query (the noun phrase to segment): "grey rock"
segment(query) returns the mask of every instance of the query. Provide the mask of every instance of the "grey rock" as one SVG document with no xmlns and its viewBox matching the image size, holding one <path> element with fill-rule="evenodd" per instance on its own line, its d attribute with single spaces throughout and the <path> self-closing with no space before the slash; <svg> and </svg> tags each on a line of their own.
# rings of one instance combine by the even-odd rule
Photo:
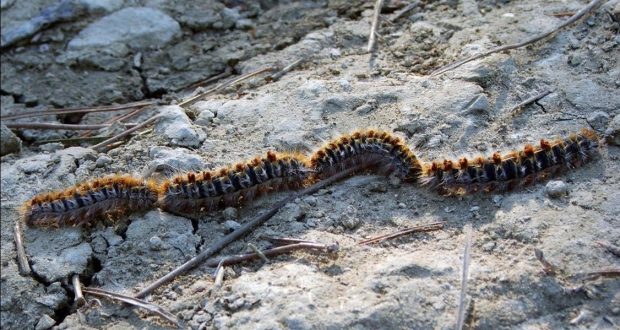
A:
<svg viewBox="0 0 620 330">
<path fill-rule="evenodd" d="M 55 250 L 46 249 L 46 251 L 39 251 L 38 255 L 33 254 L 32 261 L 33 262 L 32 269 L 47 282 L 53 282 L 65 279 L 72 274 L 81 274 L 85 272 L 88 266 L 89 261 L 93 255 L 92 247 L 88 243 L 84 242 L 76 246 L 65 248 L 58 255 Z"/>
<path fill-rule="evenodd" d="M 240 228 L 241 226 L 238 222 L 231 220 L 226 220 L 224 224 L 227 229 L 231 232 L 236 230 Z"/>
<path fill-rule="evenodd" d="M 68 49 L 73 50 L 78 49 L 98 47 L 105 47 L 114 43 L 122 43 L 126 44 L 131 48 L 137 49 L 163 46 L 169 43 L 175 38 L 181 35 L 180 25 L 174 20 L 163 12 L 156 9 L 141 7 L 129 7 L 113 13 L 104 17 L 88 26 L 69 42 Z"/>
<path fill-rule="evenodd" d="M 119 9 L 123 6 L 124 0 L 78 0 L 86 9 L 89 13 L 98 14 L 105 13 L 109 13 L 115 11 Z"/>
<path fill-rule="evenodd" d="M 201 112 L 200 113 L 194 122 L 196 124 L 202 126 L 207 126 L 212 122 L 215 117 L 215 114 L 209 110 L 205 110 Z"/>
<path fill-rule="evenodd" d="M 443 141 L 443 139 L 442 135 L 438 134 L 437 135 L 433 135 L 429 140 L 426 145 L 429 148 L 435 148 L 440 146 Z"/>
<path fill-rule="evenodd" d="M 39 320 L 36 325 L 35 330 L 46 330 L 52 327 L 56 324 L 56 321 L 48 315 L 43 315 Z"/>
<path fill-rule="evenodd" d="M 158 146 L 154 146 L 149 149 L 149 156 L 153 159 L 148 166 L 153 169 L 156 169 L 164 167 L 168 167 L 175 171 L 191 171 L 189 170 L 197 171 L 203 169 L 205 166 L 201 157 L 184 148 L 173 148 Z"/>
<path fill-rule="evenodd" d="M 280 212 L 281 218 L 288 222 L 298 221 L 302 220 L 305 215 L 304 211 L 298 204 L 294 203 L 288 203 Z"/>
<path fill-rule="evenodd" d="M 254 22 L 252 20 L 243 18 L 236 21 L 235 26 L 237 29 L 246 30 L 250 30 L 255 28 L 256 26 Z"/>
<path fill-rule="evenodd" d="M 164 243 L 159 236 L 154 236 L 149 239 L 149 246 L 151 250 L 155 251 L 159 251 L 164 249 L 165 248 L 165 244 Z"/>
<path fill-rule="evenodd" d="M 594 129 L 598 131 L 602 131 L 606 129 L 608 125 L 609 120 L 609 116 L 606 112 L 598 111 L 591 114 L 587 116 L 587 121 Z"/>
<path fill-rule="evenodd" d="M 231 27 L 235 26 L 235 24 L 241 17 L 240 13 L 238 8 L 225 8 L 220 12 L 222 28 L 225 29 L 231 28 Z"/>
<path fill-rule="evenodd" d="M 234 219 L 238 219 L 238 211 L 236 208 L 232 207 L 226 207 L 222 212 L 224 219 L 230 220 Z"/>
<path fill-rule="evenodd" d="M 154 128 L 154 133 L 168 140 L 171 145 L 189 147 L 199 147 L 206 138 L 206 135 L 202 129 L 198 129 L 193 126 L 190 120 L 181 107 L 173 105 L 161 108 L 160 113 L 163 117 L 156 124 Z"/>
<path fill-rule="evenodd" d="M 21 150 L 22 142 L 5 124 L 0 124 L 0 157 L 10 153 L 19 153 Z"/>
<path fill-rule="evenodd" d="M 548 196 L 552 198 L 557 198 L 568 195 L 568 189 L 567 185 L 563 181 L 555 180 L 547 183 L 545 187 L 545 190 Z"/>
<path fill-rule="evenodd" d="M 64 145 L 61 143 L 56 142 L 52 143 L 48 143 L 40 145 L 39 147 L 42 151 L 49 152 L 54 152 L 58 150 L 60 150 L 64 148 Z"/>
<path fill-rule="evenodd" d="M 357 209 L 350 205 L 345 208 L 340 218 L 340 222 L 342 226 L 350 230 L 354 229 L 359 225 L 361 221 L 357 215 Z"/>
<path fill-rule="evenodd" d="M 98 157 L 96 161 L 96 167 L 102 168 L 112 163 L 112 158 L 106 155 L 102 155 Z"/>
<path fill-rule="evenodd" d="M 620 93 L 602 86 L 590 79 L 581 79 L 583 80 L 571 81 L 567 81 L 564 90 L 567 100 L 582 111 L 594 111 L 598 110 L 607 111 L 613 111 L 620 108 Z M 605 95 L 607 97 L 601 97 L 601 95 Z"/>
<path fill-rule="evenodd" d="M 373 192 L 384 193 L 388 191 L 388 185 L 384 182 L 380 181 L 382 182 L 373 182 L 368 185 L 368 191 Z"/>
<path fill-rule="evenodd" d="M 304 129 L 305 125 L 303 118 L 299 117 L 290 117 L 288 118 L 282 118 L 278 119 L 278 124 L 272 126 L 272 129 L 267 132 L 263 142 L 267 145 L 272 146 L 279 150 L 302 150 L 308 147 L 306 144 L 306 134 Z"/>
<path fill-rule="evenodd" d="M 620 145 L 620 115 L 616 115 L 611 121 L 608 128 L 606 129 L 605 133 L 608 143 L 616 145 Z"/>
<path fill-rule="evenodd" d="M 485 94 L 480 94 L 476 96 L 462 113 L 467 115 L 484 116 L 489 115 L 490 107 L 488 99 Z"/>
</svg>

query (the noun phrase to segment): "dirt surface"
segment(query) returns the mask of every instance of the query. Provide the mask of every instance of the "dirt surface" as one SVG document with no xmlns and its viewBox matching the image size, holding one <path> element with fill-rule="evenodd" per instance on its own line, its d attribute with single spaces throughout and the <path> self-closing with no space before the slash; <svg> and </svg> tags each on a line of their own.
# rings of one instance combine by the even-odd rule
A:
<svg viewBox="0 0 620 330">
<path fill-rule="evenodd" d="M 2 1 L 2 115 L 63 107 L 95 106 L 149 99 L 159 102 L 129 121 L 138 123 L 158 112 L 165 117 L 152 128 L 103 153 L 92 150 L 88 142 L 73 146 L 67 139 L 80 134 L 70 131 L 18 130 L 2 160 L 1 257 L 1 325 L 3 329 L 94 328 L 166 328 L 174 325 L 145 311 L 86 295 L 88 305 L 77 308 L 69 277 L 78 273 L 85 285 L 131 295 L 291 193 L 282 192 L 258 199 L 245 207 L 203 214 L 196 221 L 156 210 L 132 215 L 112 225 L 50 230 L 24 228 L 24 241 L 33 276 L 19 275 L 13 233 L 20 204 L 38 193 L 67 187 L 81 181 L 111 173 L 143 174 L 164 164 L 181 171 L 222 166 L 273 150 L 310 152 L 337 135 L 368 127 L 390 130 L 403 137 L 423 161 L 510 151 L 543 138 L 563 137 L 586 126 L 609 138 L 594 162 L 544 183 L 511 192 L 452 197 L 371 173 L 358 175 L 290 203 L 252 234 L 224 248 L 221 256 L 250 252 L 249 242 L 262 250 L 271 246 L 263 237 L 291 237 L 341 246 L 337 256 L 303 252 L 227 267 L 221 289 L 214 288 L 214 268 L 201 266 L 145 298 L 177 315 L 184 328 L 299 329 L 454 328 L 458 308 L 466 224 L 472 225 L 473 237 L 466 302 L 467 327 L 485 329 L 520 328 L 531 329 L 612 329 L 620 326 L 620 282 L 617 277 L 592 277 L 584 274 L 619 267 L 619 257 L 596 242 L 620 246 L 620 150 L 616 144 L 620 133 L 619 1 L 608 1 L 585 19 L 539 43 L 507 53 L 495 54 L 433 78 L 427 74 L 445 64 L 499 45 L 517 42 L 554 27 L 587 4 L 582 1 L 424 1 L 397 21 L 381 23 L 375 56 L 366 53 L 373 3 L 360 1 L 297 2 L 277 1 L 206 1 L 194 6 L 171 1 L 62 1 L 35 1 Z M 196 88 L 196 83 L 229 70 L 235 77 L 265 67 L 283 67 L 301 58 L 306 60 L 278 80 L 267 82 L 262 74 L 184 108 L 173 104 L 213 85 Z M 446 223 L 443 230 L 413 235 L 368 246 L 356 245 L 359 240 L 438 220 Z M 23 122 L 101 123 L 123 112 L 107 112 L 80 116 L 26 118 Z M 42 18 L 60 17 L 7 47 L 5 42 Z M 553 93 L 513 113 L 511 107 L 547 89 Z M 538 248 L 556 268 L 556 275 L 546 274 L 534 254 Z M 381 16 L 388 18 L 408 3 L 387 0 Z M 114 22 L 128 12 L 136 17 L 129 29 Z M 94 135 L 109 135 L 121 128 L 113 126 Z"/>
</svg>

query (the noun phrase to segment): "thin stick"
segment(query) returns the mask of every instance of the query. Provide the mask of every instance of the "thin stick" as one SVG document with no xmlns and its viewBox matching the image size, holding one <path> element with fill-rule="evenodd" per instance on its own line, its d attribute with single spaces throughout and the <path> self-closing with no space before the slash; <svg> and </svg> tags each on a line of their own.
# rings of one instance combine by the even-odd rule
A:
<svg viewBox="0 0 620 330">
<path fill-rule="evenodd" d="M 222 259 L 219 263 L 216 269 L 215 274 L 214 288 L 215 290 L 219 289 L 222 285 L 225 271 L 224 261 L 226 260 Z"/>
<path fill-rule="evenodd" d="M 18 266 L 20 275 L 27 276 L 31 274 L 31 269 L 29 265 L 28 259 L 24 248 L 22 239 L 23 233 L 21 226 L 21 222 L 22 221 L 18 220 L 15 225 L 14 237 L 16 248 Z"/>
<path fill-rule="evenodd" d="M 306 61 L 306 58 L 301 58 L 291 63 L 278 72 L 277 72 L 269 77 L 271 81 L 276 81 L 280 79 L 284 75 L 292 70 L 300 64 Z"/>
<path fill-rule="evenodd" d="M 274 245 L 279 246 L 289 245 L 293 244 L 304 243 L 312 243 L 311 241 L 293 238 L 282 238 L 266 237 L 262 237 L 260 238 L 268 241 Z"/>
<path fill-rule="evenodd" d="M 214 254 L 216 253 L 232 242 L 246 235 L 268 220 L 287 204 L 302 196 L 314 193 L 326 186 L 344 178 L 361 169 L 368 166 L 358 165 L 318 182 L 291 196 L 278 203 L 267 212 L 258 216 L 231 233 L 225 236 L 191 259 L 149 285 L 134 296 L 140 298 L 146 296 L 161 286 L 171 281 L 180 275 L 192 269 Z"/>
<path fill-rule="evenodd" d="M 472 229 L 470 225 L 466 225 L 465 230 L 466 231 L 465 244 L 463 258 L 463 265 L 461 283 L 461 289 L 459 297 L 459 305 L 456 324 L 455 327 L 456 330 L 462 330 L 465 319 L 465 305 L 466 295 L 468 280 L 468 274 L 470 263 L 470 253 L 472 237 Z"/>
<path fill-rule="evenodd" d="M 83 295 L 82 289 L 78 274 L 74 274 L 72 278 L 72 283 L 74 291 L 75 297 L 75 301 L 77 306 L 80 307 L 84 305 L 86 301 Z"/>
<path fill-rule="evenodd" d="M 112 126 L 110 124 L 83 125 L 51 123 L 4 123 L 8 128 L 15 129 L 40 129 L 63 130 L 93 130 L 105 128 Z"/>
<path fill-rule="evenodd" d="M 377 0 L 375 4 L 374 11 L 373 19 L 370 32 L 368 45 L 367 50 L 369 53 L 373 51 L 375 46 L 377 29 L 379 24 L 379 18 L 381 10 L 383 6 L 383 0 Z"/>
<path fill-rule="evenodd" d="M 231 75 L 232 75 L 232 71 L 231 67 L 227 67 L 224 72 L 221 73 L 217 75 L 195 82 L 188 86 L 180 89 L 178 90 L 184 90 L 198 87 L 202 85 L 206 85 L 218 80 L 225 78 Z"/>
<path fill-rule="evenodd" d="M 136 131 L 145 127 L 162 118 L 162 115 L 157 115 L 152 117 L 143 123 L 137 125 L 132 128 L 125 131 L 96 145 L 92 146 L 92 149 L 99 149 L 104 147 L 115 141 L 120 139 Z"/>
<path fill-rule="evenodd" d="M 399 237 L 412 233 L 421 232 L 428 232 L 443 229 L 444 225 L 442 222 L 437 222 L 428 224 L 411 227 L 393 233 L 372 238 L 360 241 L 357 245 L 365 245 L 379 242 Z"/>
<path fill-rule="evenodd" d="M 257 255 L 262 259 L 264 263 L 269 263 L 269 259 L 265 256 L 265 254 L 258 249 L 254 244 L 250 243 L 248 243 L 248 245 L 254 252 Z"/>
<path fill-rule="evenodd" d="M 143 308 L 162 317 L 180 327 L 180 325 L 176 317 L 172 314 L 166 310 L 161 307 L 145 301 L 128 296 L 100 289 L 87 287 L 81 290 L 86 293 L 99 297 L 107 298 L 113 300 L 117 300 L 138 307 Z"/>
<path fill-rule="evenodd" d="M 261 74 L 265 72 L 271 71 L 274 69 L 271 67 L 265 67 L 252 72 L 248 73 L 241 76 L 230 81 L 222 83 L 215 87 L 204 92 L 198 94 L 186 100 L 181 102 L 178 104 L 181 108 L 192 104 L 196 102 L 207 95 L 215 93 L 240 82 L 248 79 L 254 76 Z"/>
<path fill-rule="evenodd" d="M 514 106 L 507 112 L 509 113 L 513 113 L 517 110 L 523 107 L 539 100 L 553 92 L 550 90 L 545 90 L 543 92 L 533 96 Z"/>
<path fill-rule="evenodd" d="M 121 123 L 124 120 L 126 120 L 138 114 L 148 107 L 139 107 L 130 112 L 116 116 L 104 122 L 104 124 L 114 124 L 112 123 L 117 122 Z M 91 135 L 93 131 L 87 131 L 80 134 L 80 137 L 86 137 Z"/>
<path fill-rule="evenodd" d="M 390 23 L 394 23 L 394 22 L 419 5 L 419 1 L 413 1 L 413 2 L 403 8 L 396 13 L 388 20 Z"/>
<path fill-rule="evenodd" d="M 128 104 L 106 106 L 94 107 L 81 107 L 38 111 L 24 112 L 17 114 L 4 116 L 0 117 L 0 119 L 4 120 L 24 118 L 40 116 L 54 115 L 69 114 L 79 113 L 102 112 L 114 111 L 126 109 L 136 107 L 146 106 L 156 104 L 156 101 L 138 101 L 140 102 L 126 103 Z"/>
<path fill-rule="evenodd" d="M 280 255 L 291 252 L 301 250 L 318 250 L 323 252 L 334 253 L 338 251 L 339 247 L 338 243 L 328 245 L 311 242 L 304 242 L 302 243 L 297 243 L 278 247 L 262 251 L 263 254 L 270 257 Z M 259 259 L 261 257 L 256 253 L 245 254 L 217 259 L 210 259 L 205 262 L 205 266 L 210 267 L 218 266 L 220 263 L 225 266 L 237 264 L 247 261 Z"/>
<path fill-rule="evenodd" d="M 555 269 L 556 267 L 554 265 L 547 261 L 542 250 L 538 249 L 534 250 L 536 257 L 542 265 L 543 267 L 543 271 L 548 275 L 555 275 Z"/>
<path fill-rule="evenodd" d="M 579 11 L 569 19 L 555 28 L 547 32 L 543 33 L 519 43 L 512 44 L 498 47 L 470 57 L 447 65 L 432 72 L 430 76 L 436 76 L 448 71 L 452 70 L 464 64 L 490 55 L 496 53 L 519 48 L 532 44 L 549 36 L 580 19 L 582 17 L 587 14 L 601 2 L 601 0 L 593 0 L 585 7 Z"/>
</svg>

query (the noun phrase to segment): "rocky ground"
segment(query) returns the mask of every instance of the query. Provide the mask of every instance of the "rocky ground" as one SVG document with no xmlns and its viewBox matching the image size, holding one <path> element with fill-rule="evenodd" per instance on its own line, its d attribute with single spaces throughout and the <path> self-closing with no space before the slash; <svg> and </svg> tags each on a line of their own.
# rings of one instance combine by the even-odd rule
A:
<svg viewBox="0 0 620 330">
<path fill-rule="evenodd" d="M 361 1 L 205 1 L 190 5 L 174 1 L 2 0 L 1 115 L 54 108 L 103 105 L 149 99 L 159 101 L 131 121 L 139 122 L 159 111 L 164 117 L 150 130 L 104 152 L 95 152 L 88 143 L 72 145 L 76 132 L 2 128 L 1 215 L 1 328 L 164 328 L 173 326 L 155 315 L 87 295 L 88 306 L 76 308 L 68 278 L 77 273 L 86 285 L 131 295 L 286 196 L 284 192 L 256 200 L 249 206 L 201 215 L 198 221 L 153 210 L 124 219 L 112 226 L 50 230 L 25 228 L 24 241 L 33 276 L 19 276 L 13 234 L 20 204 L 34 195 L 110 173 L 142 174 L 162 164 L 183 170 L 217 167 L 272 150 L 298 150 L 307 153 L 338 134 L 369 126 L 389 130 L 403 136 L 423 160 L 507 151 L 542 138 L 560 137 L 588 126 L 608 138 L 597 160 L 552 181 L 505 194 L 477 194 L 459 197 L 442 196 L 421 187 L 370 174 L 358 175 L 289 204 L 258 230 L 222 250 L 222 255 L 245 253 L 250 242 L 260 249 L 270 247 L 264 237 L 291 237 L 341 245 L 337 256 L 302 252 L 227 268 L 221 289 L 213 289 L 213 268 L 201 266 L 146 298 L 175 314 L 186 328 L 302 329 L 311 328 L 454 328 L 459 298 L 466 224 L 474 228 L 467 296 L 469 328 L 608 329 L 620 327 L 620 281 L 616 278 L 586 277 L 582 274 L 620 266 L 618 257 L 596 242 L 620 246 L 620 129 L 619 0 L 608 1 L 584 20 L 535 45 L 475 61 L 440 76 L 427 76 L 432 70 L 463 57 L 500 45 L 519 41 L 556 26 L 587 4 L 583 1 L 427 0 L 395 22 L 382 21 L 375 57 L 366 53 L 373 3 Z M 266 82 L 263 74 L 187 107 L 174 105 L 196 91 L 194 83 L 227 71 L 238 75 L 273 66 L 280 68 L 302 58 L 306 60 L 276 81 Z M 414 226 L 443 220 L 445 229 L 368 246 L 356 245 L 360 240 Z M 82 116 L 27 118 L 24 122 L 100 123 L 119 113 L 109 112 Z M 553 93 L 513 114 L 512 106 L 547 89 Z M 533 251 L 539 248 L 556 268 L 556 275 L 545 274 Z M 388 0 L 381 16 L 388 18 L 408 3 Z M 117 126 L 96 135 L 112 135 Z"/>
</svg>

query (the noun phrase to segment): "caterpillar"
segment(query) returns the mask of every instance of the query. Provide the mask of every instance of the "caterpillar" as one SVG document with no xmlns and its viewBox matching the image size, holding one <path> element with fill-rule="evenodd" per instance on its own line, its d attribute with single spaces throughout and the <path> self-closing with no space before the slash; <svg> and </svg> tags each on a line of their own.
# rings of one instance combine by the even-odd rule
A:
<svg viewBox="0 0 620 330">
<path fill-rule="evenodd" d="M 158 188 L 155 182 L 149 181 L 145 182 L 127 175 L 113 175 L 85 182 L 65 190 L 37 195 L 23 205 L 21 211 L 21 217 L 28 226 L 41 227 L 54 227 L 87 225 L 89 221 L 108 215 L 122 216 L 132 212 L 146 210 L 154 207 L 157 200 Z"/>
<path fill-rule="evenodd" d="M 364 164 L 378 168 L 380 173 L 388 174 L 393 172 L 402 178 L 414 180 L 419 176 L 421 169 L 420 163 L 415 155 L 401 139 L 388 132 L 371 130 L 353 132 L 349 135 L 345 135 L 330 142 L 318 150 L 312 155 L 310 163 L 318 178 L 328 177 L 353 165 Z"/>
<path fill-rule="evenodd" d="M 596 133 L 591 130 L 584 129 L 580 133 L 552 142 L 542 139 L 537 147 L 527 144 L 521 151 L 509 153 L 503 156 L 498 152 L 487 158 L 479 157 L 471 161 L 464 157 L 455 162 L 447 159 L 442 162 L 433 162 L 424 165 L 419 181 L 423 185 L 431 187 L 443 193 L 469 193 L 481 190 L 487 192 L 496 190 L 505 191 L 521 186 L 529 185 L 555 175 L 564 170 L 581 166 L 592 159 L 597 152 L 599 139 Z"/>
<path fill-rule="evenodd" d="M 394 173 L 402 178 L 434 189 L 441 193 L 458 194 L 480 191 L 507 190 L 539 181 L 565 170 L 581 166 L 594 158 L 597 153 L 599 138 L 594 131 L 584 129 L 579 133 L 552 142 L 542 139 L 538 146 L 527 145 L 521 150 L 501 155 L 498 151 L 488 158 L 478 157 L 472 160 L 463 157 L 457 161 L 447 160 L 440 162 L 422 163 L 401 139 L 387 132 L 372 130 L 359 131 L 339 137 L 319 149 L 308 158 L 300 153 L 277 153 L 270 151 L 264 156 L 213 171 L 191 172 L 178 175 L 159 184 L 125 175 L 116 175 L 85 182 L 63 191 L 38 195 L 26 202 L 21 209 L 21 216 L 26 225 L 38 227 L 52 227 L 84 225 L 93 219 L 112 214 L 121 215 L 157 207 L 172 213 L 187 214 L 214 210 L 228 206 L 234 206 L 267 192 L 299 188 L 315 180 L 323 179 L 355 165 L 367 165 L 385 174 Z"/>
<path fill-rule="evenodd" d="M 228 206 L 233 206 L 243 201 L 254 199 L 255 195 L 270 191 L 274 191 L 301 187 L 311 171 L 304 156 L 300 154 L 280 154 L 270 151 L 262 158 L 257 157 L 250 161 L 238 163 L 232 166 L 213 171 L 204 171 L 200 173 L 191 172 L 177 176 L 161 184 L 159 205 L 163 210 L 175 213 L 193 213 L 203 210 L 209 211 Z"/>
</svg>

